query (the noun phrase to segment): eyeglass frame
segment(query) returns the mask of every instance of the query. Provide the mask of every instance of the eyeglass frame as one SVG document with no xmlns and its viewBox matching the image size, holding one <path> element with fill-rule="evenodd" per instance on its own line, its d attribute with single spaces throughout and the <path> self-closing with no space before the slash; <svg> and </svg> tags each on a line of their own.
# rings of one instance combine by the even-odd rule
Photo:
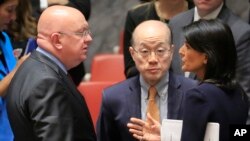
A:
<svg viewBox="0 0 250 141">
<path fill-rule="evenodd" d="M 91 29 L 87 29 L 87 30 L 82 31 L 84 32 L 64 32 L 60 31 L 57 33 L 67 35 L 72 35 L 73 34 L 81 37 L 82 38 L 86 38 L 89 34 L 91 37 L 92 34 L 90 30 Z"/>
<path fill-rule="evenodd" d="M 170 53 L 173 47 L 173 45 L 169 45 L 170 47 L 168 49 L 164 47 L 158 47 L 157 49 L 153 50 L 153 51 L 147 48 L 144 47 L 143 49 L 147 49 L 148 52 L 143 54 L 143 52 L 139 50 L 135 49 L 135 48 L 133 45 L 132 47 L 135 52 L 139 55 L 144 58 L 149 58 L 150 55 L 151 57 L 152 52 L 154 52 L 155 56 L 159 57 L 157 58 L 162 57 L 168 53 Z M 159 55 L 159 53 L 160 53 L 162 52 L 157 52 L 160 48 L 164 49 L 164 52 L 163 53 Z"/>
</svg>

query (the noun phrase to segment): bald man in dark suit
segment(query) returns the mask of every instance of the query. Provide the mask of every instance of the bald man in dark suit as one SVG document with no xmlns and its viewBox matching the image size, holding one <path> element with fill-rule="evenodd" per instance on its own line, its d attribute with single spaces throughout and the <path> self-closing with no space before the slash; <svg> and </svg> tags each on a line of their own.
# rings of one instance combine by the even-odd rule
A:
<svg viewBox="0 0 250 141">
<path fill-rule="evenodd" d="M 68 76 L 68 70 L 74 67 L 86 59 L 87 49 L 92 40 L 90 33 L 88 24 L 82 13 L 77 9 L 65 6 L 51 6 L 44 11 L 40 17 L 37 28 L 38 32 L 37 39 L 38 48 L 32 52 L 30 56 L 23 64 L 17 72 L 12 81 L 7 92 L 7 108 L 11 126 L 13 130 L 15 141 L 96 141 L 96 137 L 92 121 L 85 101 L 70 78 Z"/>
</svg>

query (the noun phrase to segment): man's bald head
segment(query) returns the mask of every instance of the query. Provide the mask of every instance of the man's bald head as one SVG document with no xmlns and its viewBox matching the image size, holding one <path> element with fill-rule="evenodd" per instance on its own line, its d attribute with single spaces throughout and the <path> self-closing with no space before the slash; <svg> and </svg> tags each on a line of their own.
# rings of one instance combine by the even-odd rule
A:
<svg viewBox="0 0 250 141">
<path fill-rule="evenodd" d="M 39 19 L 37 29 L 38 31 L 38 35 L 39 33 L 43 34 L 47 34 L 48 35 L 54 32 L 56 32 L 67 29 L 73 28 L 75 25 L 74 24 L 79 22 L 86 23 L 85 17 L 83 15 L 80 11 L 74 8 L 69 7 L 65 6 L 55 5 L 57 6 L 51 6 L 44 10 Z M 73 24 L 74 26 L 72 26 Z"/>
<path fill-rule="evenodd" d="M 160 21 L 154 20 L 149 20 L 143 22 L 136 27 L 133 34 L 132 46 L 129 49 L 129 50 L 134 61 L 137 69 L 140 73 L 140 74 L 145 81 L 147 83 L 152 86 L 156 85 L 159 82 L 169 69 L 171 63 L 173 51 L 173 47 L 170 43 L 171 35 L 170 30 L 166 24 Z M 152 52 L 154 52 L 154 55 L 152 55 Z"/>
<path fill-rule="evenodd" d="M 164 23 L 160 21 L 154 20 L 147 20 L 149 21 L 145 21 L 139 24 L 135 29 L 132 36 L 133 36 L 132 41 L 134 45 L 135 41 L 140 41 L 140 38 L 149 38 L 154 37 L 161 34 L 162 35 L 165 37 L 166 37 L 166 41 L 169 43 L 171 43 L 171 32 L 168 26 Z"/>
<path fill-rule="evenodd" d="M 67 69 L 73 68 L 74 67 L 83 61 L 86 57 L 87 48 L 90 43 L 92 39 L 89 32 L 88 33 L 89 28 L 88 24 L 83 14 L 79 11 L 77 9 L 65 6 L 52 6 L 45 9 L 45 10 L 40 17 L 37 29 L 38 29 L 37 42 L 39 47 L 53 55 L 63 63 Z"/>
</svg>

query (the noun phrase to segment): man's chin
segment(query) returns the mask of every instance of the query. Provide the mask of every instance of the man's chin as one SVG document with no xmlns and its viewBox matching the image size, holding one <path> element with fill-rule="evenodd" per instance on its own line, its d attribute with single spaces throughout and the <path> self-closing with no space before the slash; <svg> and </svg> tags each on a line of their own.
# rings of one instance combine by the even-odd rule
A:
<svg viewBox="0 0 250 141">
<path fill-rule="evenodd" d="M 160 78 L 160 74 L 149 74 L 147 77 L 148 79 L 152 81 L 156 81 Z"/>
</svg>

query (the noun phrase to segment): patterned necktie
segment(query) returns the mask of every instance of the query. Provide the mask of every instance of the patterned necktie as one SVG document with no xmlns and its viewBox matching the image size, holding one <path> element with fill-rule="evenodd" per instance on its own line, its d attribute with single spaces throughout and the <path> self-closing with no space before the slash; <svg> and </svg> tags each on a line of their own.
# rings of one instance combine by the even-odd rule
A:
<svg viewBox="0 0 250 141">
<path fill-rule="evenodd" d="M 149 114 L 156 120 L 160 122 L 160 114 L 158 106 L 156 101 L 157 89 L 155 87 L 151 86 L 149 89 L 148 94 L 149 92 L 149 98 L 147 108 L 147 113 L 151 113 Z"/>
</svg>

